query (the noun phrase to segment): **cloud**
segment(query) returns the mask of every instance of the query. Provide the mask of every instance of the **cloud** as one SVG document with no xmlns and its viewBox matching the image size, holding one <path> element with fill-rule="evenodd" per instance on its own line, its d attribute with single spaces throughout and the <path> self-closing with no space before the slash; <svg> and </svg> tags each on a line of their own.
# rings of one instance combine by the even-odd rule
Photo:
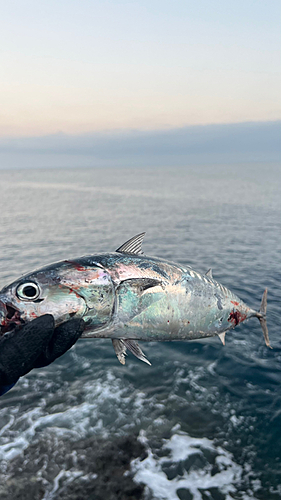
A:
<svg viewBox="0 0 281 500">
<path fill-rule="evenodd" d="M 194 164 L 228 163 L 243 162 L 277 162 L 281 160 L 281 121 L 273 122 L 251 122 L 247 123 L 195 126 L 191 126 L 168 130 L 142 131 L 133 130 L 104 132 L 80 135 L 69 135 L 60 133 L 42 137 L 32 137 L 4 138 L 0 139 L 0 164 L 2 168 L 68 167 L 101 166 L 174 166 Z"/>
</svg>

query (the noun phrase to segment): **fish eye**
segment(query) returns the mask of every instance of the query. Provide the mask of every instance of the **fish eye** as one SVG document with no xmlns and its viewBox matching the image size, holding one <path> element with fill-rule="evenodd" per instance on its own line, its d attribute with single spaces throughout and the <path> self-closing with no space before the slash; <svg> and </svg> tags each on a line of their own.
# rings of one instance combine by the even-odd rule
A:
<svg viewBox="0 0 281 500">
<path fill-rule="evenodd" d="M 20 299 L 27 300 L 34 300 L 38 298 L 40 294 L 40 290 L 37 284 L 32 282 L 30 282 L 19 285 L 16 291 L 17 295 Z"/>
</svg>

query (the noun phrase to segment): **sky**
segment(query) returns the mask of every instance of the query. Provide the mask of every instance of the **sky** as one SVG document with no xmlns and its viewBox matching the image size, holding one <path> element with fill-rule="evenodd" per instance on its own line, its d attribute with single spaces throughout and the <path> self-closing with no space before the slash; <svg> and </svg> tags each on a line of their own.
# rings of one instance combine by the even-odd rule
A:
<svg viewBox="0 0 281 500">
<path fill-rule="evenodd" d="M 8 0 L 0 5 L 0 137 L 4 140 L 4 154 L 8 154 L 6 139 L 53 137 L 52 148 L 56 143 L 58 135 L 77 138 L 77 148 L 83 135 L 100 134 L 128 134 L 132 131 L 154 135 L 158 131 L 185 130 L 202 125 L 272 122 L 276 123 L 281 120 L 281 33 L 280 24 L 281 0 L 173 0 L 105 0 L 101 1 L 91 0 Z"/>
</svg>

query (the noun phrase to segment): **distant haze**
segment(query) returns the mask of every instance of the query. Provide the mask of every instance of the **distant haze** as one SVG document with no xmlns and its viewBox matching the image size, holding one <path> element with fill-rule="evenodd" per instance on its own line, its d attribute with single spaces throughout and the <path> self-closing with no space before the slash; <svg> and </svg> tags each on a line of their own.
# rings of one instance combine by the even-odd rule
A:
<svg viewBox="0 0 281 500">
<path fill-rule="evenodd" d="M 145 131 L 126 130 L 78 135 L 56 134 L 40 137 L 12 138 L 0 138 L 0 168 L 73 167 L 108 166 L 170 166 L 196 164 L 251 162 L 281 162 L 281 121 L 271 122 L 193 126 L 167 130 Z"/>
</svg>

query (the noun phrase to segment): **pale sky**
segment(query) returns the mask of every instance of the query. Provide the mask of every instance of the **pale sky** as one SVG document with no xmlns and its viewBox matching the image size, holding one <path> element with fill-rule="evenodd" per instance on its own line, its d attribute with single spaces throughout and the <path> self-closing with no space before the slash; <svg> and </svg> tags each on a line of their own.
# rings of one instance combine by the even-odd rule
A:
<svg viewBox="0 0 281 500">
<path fill-rule="evenodd" d="M 230 123 L 281 120 L 281 0 L 141 0 L 120 1 L 112 0 L 8 0 L 0 4 L 0 136 L 38 136 L 60 132 L 68 134 L 80 134 L 99 131 L 125 129 L 154 130 L 202 124 Z"/>
</svg>

